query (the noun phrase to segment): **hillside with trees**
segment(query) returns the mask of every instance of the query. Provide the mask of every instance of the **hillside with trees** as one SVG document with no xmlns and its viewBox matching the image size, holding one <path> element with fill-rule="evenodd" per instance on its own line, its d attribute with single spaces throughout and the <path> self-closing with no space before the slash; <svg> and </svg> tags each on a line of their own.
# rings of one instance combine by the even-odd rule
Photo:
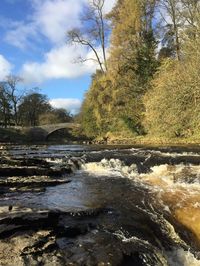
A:
<svg viewBox="0 0 200 266">
<path fill-rule="evenodd" d="M 113 10 L 108 15 L 103 13 L 104 0 L 93 0 L 88 7 L 88 16 L 84 17 L 85 24 L 79 29 L 73 29 L 68 35 L 68 40 L 79 45 L 87 45 L 94 53 L 99 64 L 99 68 L 93 76 L 90 88 L 86 94 L 79 116 L 85 134 L 90 137 L 107 136 L 112 135 L 128 137 L 147 136 L 173 138 L 198 138 L 200 127 L 199 117 L 200 113 L 200 69 L 199 65 L 200 59 L 200 0 L 118 0 Z M 105 48 L 109 42 L 109 47 L 105 53 Z M 91 14 L 93 19 L 90 24 Z"/>
</svg>

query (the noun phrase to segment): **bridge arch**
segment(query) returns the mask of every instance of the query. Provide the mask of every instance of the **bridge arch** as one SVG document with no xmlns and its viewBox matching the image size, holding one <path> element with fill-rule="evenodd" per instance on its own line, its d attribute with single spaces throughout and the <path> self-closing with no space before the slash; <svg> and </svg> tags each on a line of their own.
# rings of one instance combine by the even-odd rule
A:
<svg viewBox="0 0 200 266">
<path fill-rule="evenodd" d="M 72 128 L 66 127 L 68 128 L 64 127 L 59 127 L 61 128 L 57 128 L 47 133 L 45 138 L 46 142 L 53 134 L 62 130 L 67 130 L 65 129 L 69 130 L 74 128 Z"/>
<path fill-rule="evenodd" d="M 52 134 L 57 131 L 64 129 L 72 129 L 79 128 L 80 126 L 79 124 L 73 123 L 62 123 L 58 124 L 44 125 L 35 127 L 27 128 L 26 130 L 32 135 L 32 139 L 33 141 L 35 140 L 46 141 L 49 137 Z"/>
</svg>

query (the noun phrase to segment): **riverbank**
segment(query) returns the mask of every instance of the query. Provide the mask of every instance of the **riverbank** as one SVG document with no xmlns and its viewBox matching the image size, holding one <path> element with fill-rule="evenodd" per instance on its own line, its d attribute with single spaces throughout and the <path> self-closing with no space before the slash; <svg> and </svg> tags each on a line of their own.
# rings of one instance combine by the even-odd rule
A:
<svg viewBox="0 0 200 266">
<path fill-rule="evenodd" d="M 78 132 L 70 132 L 70 134 L 67 132 L 59 132 L 50 139 L 46 141 L 35 139 L 29 132 L 23 131 L 13 128 L 6 129 L 4 128 L 0 128 L 0 143 L 4 144 L 8 143 L 15 144 L 60 144 L 75 143 L 84 144 L 91 145 L 89 144 L 100 145 L 146 145 L 150 146 L 165 145 L 169 146 L 186 145 L 200 145 L 200 137 L 180 138 L 174 138 L 154 137 L 146 135 L 146 136 L 131 136 L 126 137 L 123 135 L 117 134 L 119 135 L 114 135 L 110 134 L 103 137 L 99 137 L 92 139 L 90 139 L 83 135 Z"/>
<path fill-rule="evenodd" d="M 100 144 L 119 145 L 169 145 L 173 146 L 178 145 L 200 145 L 200 138 L 198 137 L 184 138 L 171 138 L 157 137 L 153 137 L 147 135 L 147 136 L 126 137 L 122 136 L 112 136 L 100 138 L 96 138 L 92 143 L 96 144 Z"/>
</svg>

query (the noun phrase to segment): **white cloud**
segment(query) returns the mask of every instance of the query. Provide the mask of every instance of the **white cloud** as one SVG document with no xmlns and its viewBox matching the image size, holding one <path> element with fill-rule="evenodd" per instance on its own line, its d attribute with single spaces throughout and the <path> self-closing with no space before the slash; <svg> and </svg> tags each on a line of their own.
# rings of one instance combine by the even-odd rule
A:
<svg viewBox="0 0 200 266">
<path fill-rule="evenodd" d="M 25 63 L 22 68 L 21 75 L 26 83 L 37 82 L 41 83 L 45 80 L 51 79 L 68 78 L 75 78 L 85 74 L 92 73 L 96 67 L 95 63 L 91 61 L 86 61 L 84 64 L 74 63 L 75 56 L 80 54 L 84 57 L 87 57 L 87 51 L 82 47 L 77 47 L 64 45 L 57 48 L 53 48 L 51 51 L 46 54 L 42 63 L 33 62 Z"/>
<path fill-rule="evenodd" d="M 80 25 L 79 15 L 82 9 L 82 5 L 85 0 L 30 0 L 33 9 L 33 13 L 26 18 L 26 21 L 12 21 L 6 25 L 8 29 L 5 36 L 4 40 L 10 44 L 22 49 L 29 47 L 32 40 L 32 46 L 35 41 L 37 42 L 43 36 L 47 38 L 51 42 L 54 44 L 59 44 L 65 41 L 66 37 L 66 32 L 72 28 Z"/>
<path fill-rule="evenodd" d="M 81 100 L 77 99 L 69 98 L 57 98 L 59 99 L 54 99 L 50 100 L 50 104 L 55 108 L 63 108 L 69 111 L 74 114 L 78 112 L 81 106 Z"/>
<path fill-rule="evenodd" d="M 0 54 L 0 80 L 3 80 L 6 76 L 10 74 L 12 67 L 11 63 L 7 60 L 6 60 L 4 56 Z"/>
<path fill-rule="evenodd" d="M 105 1 L 104 10 L 106 14 L 110 12 L 117 2 L 117 0 L 107 0 Z"/>
<path fill-rule="evenodd" d="M 27 47 L 31 47 L 32 43 L 31 40 L 34 36 L 37 41 L 37 29 L 35 24 L 33 23 L 26 24 L 23 22 L 14 22 L 9 26 L 11 26 L 10 30 L 7 32 L 4 38 L 5 41 L 12 45 L 17 47 L 21 49 L 25 49 Z"/>
<path fill-rule="evenodd" d="M 83 0 L 43 0 L 39 1 L 37 0 L 36 2 L 34 16 L 34 20 L 43 35 L 47 37 L 50 41 L 54 43 L 58 43 L 63 42 L 66 38 L 66 32 L 73 27 L 79 26 L 80 21 L 79 20 L 79 13 L 81 12 Z"/>
</svg>

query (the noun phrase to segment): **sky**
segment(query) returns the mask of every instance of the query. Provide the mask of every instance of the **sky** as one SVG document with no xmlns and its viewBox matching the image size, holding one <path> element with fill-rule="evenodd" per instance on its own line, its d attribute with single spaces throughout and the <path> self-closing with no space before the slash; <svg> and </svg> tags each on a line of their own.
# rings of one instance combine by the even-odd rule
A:
<svg viewBox="0 0 200 266">
<path fill-rule="evenodd" d="M 0 80 L 4 80 L 7 75 L 12 74 L 22 76 L 24 88 L 30 89 L 36 87 L 40 88 L 40 92 L 47 95 L 52 105 L 57 108 L 65 108 L 73 113 L 77 111 L 80 106 L 84 96 L 90 85 L 91 75 L 96 69 L 96 65 L 91 61 L 87 61 L 83 64 L 79 64 L 74 62 L 79 55 L 87 58 L 91 57 L 91 52 L 84 47 L 78 46 L 70 46 L 66 41 L 66 32 L 81 25 L 80 16 L 84 5 L 88 0 L 0 0 Z M 115 4 L 116 0 L 105 0 L 105 13 L 109 12 Z"/>
</svg>

